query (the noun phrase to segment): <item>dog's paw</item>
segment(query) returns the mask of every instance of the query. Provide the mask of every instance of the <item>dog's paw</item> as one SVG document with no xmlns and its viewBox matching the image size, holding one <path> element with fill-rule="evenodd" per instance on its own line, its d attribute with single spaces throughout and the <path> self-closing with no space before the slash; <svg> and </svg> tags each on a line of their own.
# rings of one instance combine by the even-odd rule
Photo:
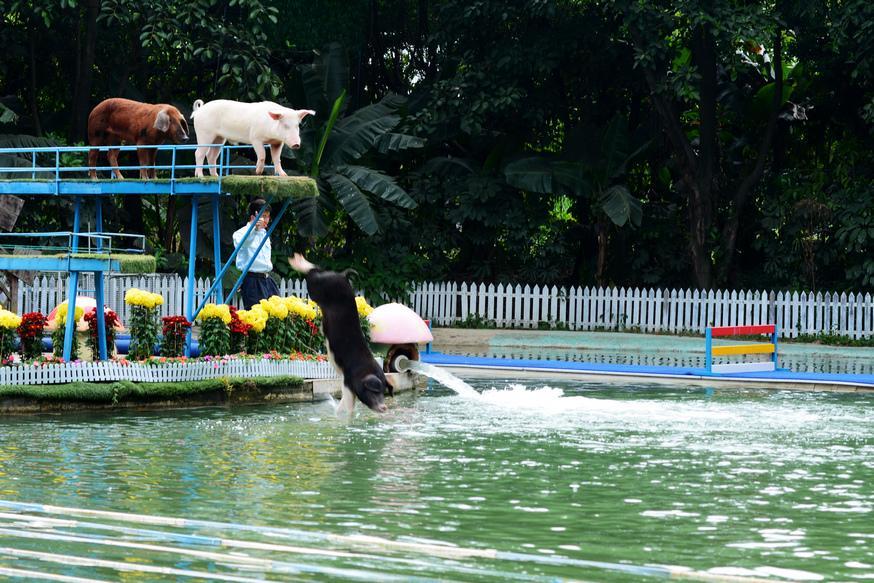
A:
<svg viewBox="0 0 874 583">
<path fill-rule="evenodd" d="M 310 262 L 303 257 L 300 253 L 295 253 L 293 257 L 288 258 L 289 265 L 295 270 L 302 273 L 306 274 L 316 266 Z"/>
</svg>

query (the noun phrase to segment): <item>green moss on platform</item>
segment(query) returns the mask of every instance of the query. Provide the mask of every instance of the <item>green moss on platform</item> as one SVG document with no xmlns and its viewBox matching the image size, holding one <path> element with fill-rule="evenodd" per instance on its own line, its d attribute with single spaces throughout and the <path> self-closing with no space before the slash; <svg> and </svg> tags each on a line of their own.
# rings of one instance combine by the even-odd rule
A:
<svg viewBox="0 0 874 583">
<path fill-rule="evenodd" d="M 319 195 L 315 180 L 305 176 L 284 176 L 229 175 L 222 177 L 222 191 L 235 196 L 269 196 L 276 200 L 292 198 L 314 197 Z M 214 183 L 218 178 L 210 176 L 203 177 L 183 177 L 175 179 L 176 183 L 201 184 Z M 108 183 L 114 180 L 106 178 L 95 180 L 88 178 L 62 178 L 62 182 L 69 183 L 91 183 L 95 182 Z M 54 178 L 46 179 L 18 178 L 20 179 L 0 179 L 4 183 L 16 182 L 41 183 L 55 183 Z M 172 181 L 167 178 L 161 178 L 144 180 L 135 178 L 125 178 L 124 183 L 133 183 L 140 182 L 168 184 Z"/>
<path fill-rule="evenodd" d="M 302 388 L 304 382 L 301 378 L 290 376 L 242 378 L 223 378 L 192 381 L 157 383 L 137 383 L 129 381 L 105 382 L 80 382 L 52 385 L 12 385 L 0 386 L 0 399 L 23 399 L 49 403 L 82 404 L 115 404 L 123 401 L 147 403 L 157 401 L 185 400 L 194 397 L 204 397 L 210 395 L 220 402 L 235 401 L 243 402 L 252 401 L 252 393 L 262 394 L 278 390 L 293 390 Z"/>
<path fill-rule="evenodd" d="M 114 261 L 119 261 L 120 273 L 135 274 L 140 274 L 155 273 L 157 265 L 155 256 L 140 254 L 118 254 L 114 253 L 109 257 Z M 77 253 L 72 256 L 79 258 L 105 259 L 107 255 L 82 253 Z M 60 254 L 61 258 L 66 255 Z"/>
<path fill-rule="evenodd" d="M 118 254 L 114 253 L 109 256 L 105 254 L 89 253 L 76 253 L 71 256 L 81 259 L 99 259 L 104 260 L 108 258 L 119 263 L 119 269 L 121 273 L 132 274 L 146 274 L 155 272 L 157 266 L 155 257 L 151 255 L 135 254 Z M 33 259 L 39 259 L 39 257 L 64 258 L 68 256 L 66 253 L 52 253 L 41 255 L 30 256 L 20 255 L 13 255 L 6 253 L 0 255 L 0 257 L 10 257 L 18 259 L 24 258 Z"/>
<path fill-rule="evenodd" d="M 251 197 L 255 196 L 272 197 L 274 201 L 289 198 L 313 197 L 318 195 L 318 190 L 315 181 L 309 177 L 299 176 L 288 176 L 284 177 L 274 176 L 233 175 L 222 177 L 222 190 L 234 196 L 244 196 Z M 207 183 L 218 180 L 214 177 L 204 177 L 202 178 L 179 178 L 176 182 L 185 183 Z"/>
</svg>

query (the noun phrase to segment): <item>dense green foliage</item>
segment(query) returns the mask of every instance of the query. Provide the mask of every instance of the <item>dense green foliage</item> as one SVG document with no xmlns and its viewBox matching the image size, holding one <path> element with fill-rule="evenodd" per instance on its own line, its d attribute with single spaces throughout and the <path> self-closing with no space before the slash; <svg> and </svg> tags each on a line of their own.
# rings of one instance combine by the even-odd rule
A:
<svg viewBox="0 0 874 583">
<path fill-rule="evenodd" d="M 318 112 L 302 124 L 302 147 L 286 167 L 318 180 L 319 197 L 296 203 L 294 216 L 273 235 L 276 271 L 288 275 L 283 256 L 296 249 L 325 265 L 356 268 L 360 288 L 395 297 L 412 281 L 442 279 L 604 285 L 833 289 L 874 290 L 874 4 L 860 0 L 741 2 L 734 0 L 521 0 L 515 1 L 299 0 L 156 0 L 145 10 L 131 0 L 0 0 L 0 87 L 0 144 L 81 143 L 89 108 L 109 95 L 173 104 L 188 113 L 194 98 L 269 99 Z M 106 218 L 114 228 L 146 232 L 162 269 L 182 269 L 187 242 L 187 202 L 158 197 L 117 202 Z M 70 216 L 64 200 L 28 201 L 19 226 L 35 230 L 63 228 Z M 228 252 L 231 232 L 244 221 L 245 197 L 225 207 L 222 238 Z M 201 215 L 203 272 L 209 272 L 210 212 Z"/>
</svg>

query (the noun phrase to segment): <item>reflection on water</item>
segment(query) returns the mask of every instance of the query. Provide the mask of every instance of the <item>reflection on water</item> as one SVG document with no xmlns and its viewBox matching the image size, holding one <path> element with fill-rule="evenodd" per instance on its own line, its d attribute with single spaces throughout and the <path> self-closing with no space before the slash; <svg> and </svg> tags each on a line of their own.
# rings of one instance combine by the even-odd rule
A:
<svg viewBox="0 0 874 583">
<path fill-rule="evenodd" d="M 296 529 L 317 535 L 319 544 L 257 531 L 139 526 L 163 531 L 327 549 L 331 555 L 246 549 L 245 556 L 285 563 L 244 563 L 147 550 L 25 537 L 33 532 L 58 536 L 110 536 L 111 540 L 144 542 L 143 535 L 104 532 L 81 525 L 59 526 L 0 518 L 4 549 L 15 549 L 270 580 L 307 580 L 429 578 L 490 581 L 563 577 L 601 581 L 636 581 L 640 576 L 610 566 L 676 565 L 714 574 L 753 576 L 778 580 L 854 580 L 874 573 L 874 438 L 869 397 L 856 395 L 647 387 L 607 388 L 578 382 L 520 383 L 510 380 L 473 380 L 479 399 L 465 399 L 436 384 L 423 395 L 395 398 L 387 415 L 378 416 L 360 408 L 352 421 L 337 420 L 329 403 L 150 413 L 19 418 L 0 424 L 0 499 Z M 516 554 L 461 559 L 396 548 L 353 548 L 327 536 L 355 534 Z M 140 573 L 123 574 L 104 566 L 78 566 L 21 556 L 13 561 L 19 568 L 111 580 L 143 580 Z M 605 566 L 569 566 L 561 560 L 602 561 Z M 171 538 L 163 544 L 187 550 L 203 548 Z M 532 559 L 554 557 L 554 565 Z"/>
<path fill-rule="evenodd" d="M 492 347 L 488 351 L 476 350 L 466 350 L 461 346 L 454 350 L 447 350 L 448 353 L 470 356 L 518 359 L 549 360 L 606 364 L 613 364 L 686 367 L 699 368 L 704 366 L 704 353 L 678 352 L 657 352 L 635 351 L 616 352 L 569 349 L 542 348 L 530 349 L 514 347 Z M 822 352 L 802 354 L 779 353 L 779 366 L 797 372 L 808 372 L 846 374 L 874 374 L 874 348 L 870 353 L 857 356 Z"/>
</svg>

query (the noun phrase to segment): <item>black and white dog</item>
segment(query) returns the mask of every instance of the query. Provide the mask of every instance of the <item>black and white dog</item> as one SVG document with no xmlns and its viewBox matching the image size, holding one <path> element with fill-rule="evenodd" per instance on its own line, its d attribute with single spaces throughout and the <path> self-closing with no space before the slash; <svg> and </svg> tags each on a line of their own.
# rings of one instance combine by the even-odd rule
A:
<svg viewBox="0 0 874 583">
<path fill-rule="evenodd" d="M 322 330 L 326 339 L 326 346 L 329 359 L 342 376 L 344 385 L 338 411 L 353 412 L 356 397 L 372 410 L 382 413 L 388 409 L 383 400 L 388 385 L 385 375 L 368 347 L 360 326 L 353 288 L 344 274 L 322 269 L 309 262 L 301 254 L 297 253 L 288 260 L 292 268 L 305 275 L 310 296 L 319 306 L 322 312 Z"/>
</svg>

